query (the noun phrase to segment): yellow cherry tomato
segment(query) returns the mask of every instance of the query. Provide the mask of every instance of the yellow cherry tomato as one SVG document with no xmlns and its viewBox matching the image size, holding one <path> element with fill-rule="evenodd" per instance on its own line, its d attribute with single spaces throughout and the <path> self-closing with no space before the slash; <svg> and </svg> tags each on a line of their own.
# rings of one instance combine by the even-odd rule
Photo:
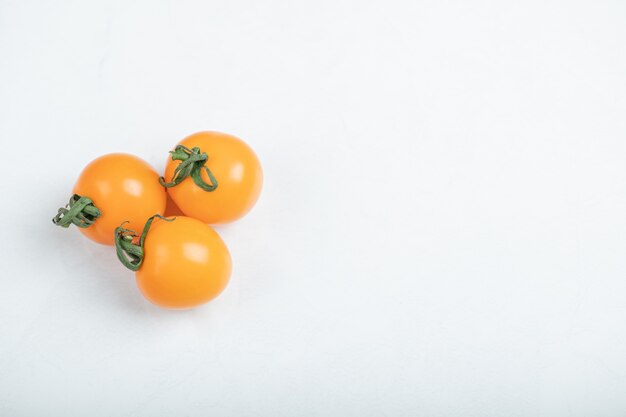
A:
<svg viewBox="0 0 626 417">
<path fill-rule="evenodd" d="M 232 267 L 230 253 L 219 235 L 209 226 L 196 219 L 182 216 L 169 219 L 155 218 L 148 223 L 140 239 L 135 233 L 121 226 L 117 232 L 120 241 L 126 240 L 118 249 L 118 256 L 126 266 L 136 271 L 136 281 L 140 290 L 146 298 L 156 305 L 167 308 L 181 309 L 194 307 L 210 301 L 222 292 L 229 281 Z M 135 257 L 132 263 L 128 261 L 128 253 L 139 247 L 143 248 L 140 255 Z M 130 247 L 126 255 L 120 254 L 119 249 Z"/>
<path fill-rule="evenodd" d="M 193 134 L 182 140 L 178 145 L 190 150 L 196 149 L 208 156 L 207 162 L 202 162 L 207 169 L 202 169 L 198 174 L 205 183 L 211 185 L 215 180 L 218 186 L 212 191 L 208 191 L 198 186 L 194 179 L 189 176 L 176 185 L 171 186 L 166 190 L 175 203 L 186 215 L 200 220 L 209 224 L 220 224 L 232 222 L 240 218 L 250 211 L 258 199 L 263 184 L 263 174 L 260 163 L 254 152 L 247 144 L 237 137 L 223 133 L 207 131 Z M 183 161 L 169 158 L 166 167 L 164 177 L 165 183 L 172 183 L 176 176 L 176 169 Z"/>
<path fill-rule="evenodd" d="M 92 208 L 96 207 L 99 215 L 91 216 L 87 214 L 89 225 L 74 223 L 80 226 L 79 230 L 87 237 L 101 244 L 113 245 L 115 230 L 122 222 L 128 221 L 128 227 L 141 230 L 147 218 L 156 213 L 163 214 L 166 203 L 166 194 L 164 188 L 160 185 L 158 173 L 145 161 L 135 156 L 121 153 L 115 153 L 102 156 L 94 160 L 83 169 L 74 187 L 75 196 L 90 199 Z M 68 227 L 70 218 L 64 225 L 61 215 L 54 219 L 55 223 Z M 66 213 L 66 208 L 59 211 Z"/>
</svg>

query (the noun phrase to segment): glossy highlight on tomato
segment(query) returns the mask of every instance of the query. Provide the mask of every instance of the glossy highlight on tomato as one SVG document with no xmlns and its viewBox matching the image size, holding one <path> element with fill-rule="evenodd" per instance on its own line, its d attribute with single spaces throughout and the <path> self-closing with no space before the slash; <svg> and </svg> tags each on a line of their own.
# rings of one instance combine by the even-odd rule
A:
<svg viewBox="0 0 626 417">
<path fill-rule="evenodd" d="M 218 186 L 212 191 L 207 191 L 199 187 L 190 177 L 178 184 L 166 190 L 176 204 L 186 215 L 200 220 L 209 224 L 220 224 L 232 222 L 242 217 L 251 210 L 259 198 L 263 181 L 263 172 L 259 161 L 253 150 L 242 140 L 234 136 L 220 132 L 206 131 L 193 134 L 182 140 L 179 144 L 191 149 L 196 147 L 209 156 L 205 165 L 217 180 Z M 168 158 L 164 176 L 165 182 L 171 182 L 175 175 L 175 169 L 182 162 Z M 201 177 L 207 184 L 211 184 L 211 179 L 205 170 L 201 170 Z"/>
<path fill-rule="evenodd" d="M 159 183 L 158 173 L 145 161 L 133 155 L 121 153 L 115 153 L 102 156 L 94 160 L 83 169 L 74 187 L 73 192 L 78 195 L 88 197 L 102 214 L 88 227 L 78 229 L 87 237 L 101 244 L 113 245 L 115 229 L 123 222 L 128 221 L 127 227 L 141 230 L 148 218 L 155 213 L 163 214 L 166 203 L 166 192 Z"/>
<path fill-rule="evenodd" d="M 136 275 L 137 285 L 145 297 L 153 303 L 161 307 L 179 309 L 191 308 L 206 303 L 221 293 L 229 282 L 232 266 L 230 253 L 219 235 L 209 226 L 193 218 L 180 216 L 167 220 L 155 218 L 145 238 L 143 261 Z"/>
</svg>

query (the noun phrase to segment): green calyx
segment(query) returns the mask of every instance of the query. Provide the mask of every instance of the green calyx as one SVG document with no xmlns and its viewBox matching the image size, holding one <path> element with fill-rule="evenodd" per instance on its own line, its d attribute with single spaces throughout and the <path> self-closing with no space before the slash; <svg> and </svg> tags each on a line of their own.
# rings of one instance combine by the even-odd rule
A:
<svg viewBox="0 0 626 417">
<path fill-rule="evenodd" d="M 170 222 L 176 219 L 168 219 L 158 214 L 149 218 L 146 223 L 140 236 L 133 230 L 127 229 L 122 226 L 129 222 L 125 222 L 115 229 L 115 236 L 114 241 L 117 256 L 121 263 L 129 269 L 133 271 L 138 271 L 143 262 L 144 256 L 144 245 L 146 237 L 154 219 L 157 218 Z M 135 243 L 136 237 L 139 237 L 138 243 Z"/>
<path fill-rule="evenodd" d="M 58 209 L 58 213 L 52 220 L 54 224 L 66 228 L 73 224 L 78 227 L 82 228 L 86 228 L 90 226 L 100 217 L 101 213 L 99 210 L 88 197 L 81 196 L 75 193 L 70 199 L 68 205 Z"/>
<path fill-rule="evenodd" d="M 176 168 L 171 182 L 167 183 L 163 177 L 160 178 L 160 184 L 167 188 L 176 186 L 188 177 L 191 177 L 195 184 L 204 190 L 209 192 L 213 191 L 218 187 L 218 183 L 208 167 L 205 165 L 208 159 L 208 155 L 197 147 L 190 149 L 182 145 L 178 145 L 173 151 L 170 151 L 171 157 L 173 161 L 178 160 L 182 162 Z M 202 169 L 205 171 L 211 183 L 206 183 L 201 176 Z"/>
</svg>

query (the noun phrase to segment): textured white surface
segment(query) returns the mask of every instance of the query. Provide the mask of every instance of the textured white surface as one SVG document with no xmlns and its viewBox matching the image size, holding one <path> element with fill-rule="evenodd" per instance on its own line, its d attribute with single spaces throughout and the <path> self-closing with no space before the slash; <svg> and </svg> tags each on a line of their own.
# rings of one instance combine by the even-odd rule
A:
<svg viewBox="0 0 626 417">
<path fill-rule="evenodd" d="M 3 148 L 0 263 L 0 416 L 623 416 L 626 410 L 626 9 L 624 1 L 267 1 L 167 1 L 0 1 L 0 138 Z M 258 206 L 244 221 L 218 229 L 232 251 L 235 269 L 231 285 L 219 299 L 202 309 L 172 313 L 149 305 L 136 289 L 132 274 L 119 265 L 111 248 L 91 244 L 75 230 L 59 230 L 49 222 L 57 207 L 64 203 L 82 166 L 100 154 L 117 151 L 135 152 L 162 170 L 168 149 L 186 134 L 203 129 L 224 130 L 248 140 L 263 161 L 267 184 Z"/>
</svg>

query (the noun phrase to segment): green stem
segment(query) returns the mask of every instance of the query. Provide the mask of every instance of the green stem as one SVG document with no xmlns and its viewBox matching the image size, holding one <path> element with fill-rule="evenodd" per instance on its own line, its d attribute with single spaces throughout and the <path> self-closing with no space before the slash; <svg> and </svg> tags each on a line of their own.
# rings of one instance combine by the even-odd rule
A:
<svg viewBox="0 0 626 417">
<path fill-rule="evenodd" d="M 124 266 L 133 271 L 136 271 L 140 268 L 144 258 L 144 246 L 146 237 L 154 219 L 157 218 L 170 222 L 176 219 L 169 219 L 157 214 L 148 219 L 139 238 L 138 243 L 134 243 L 135 239 L 138 235 L 134 230 L 127 229 L 123 227 L 128 221 L 123 223 L 115 229 L 115 236 L 114 241 L 118 258 Z"/>
<path fill-rule="evenodd" d="M 75 193 L 70 199 L 68 205 L 59 209 L 57 215 L 52 220 L 54 224 L 66 228 L 73 224 L 81 228 L 86 228 L 92 225 L 101 214 L 100 210 L 98 209 L 88 197 L 81 196 Z"/>
<path fill-rule="evenodd" d="M 178 160 L 182 162 L 176 168 L 171 182 L 165 182 L 164 176 L 160 178 L 160 182 L 164 187 L 169 188 L 173 187 L 179 184 L 188 177 L 191 177 L 195 184 L 204 190 L 209 192 L 213 191 L 218 187 L 218 183 L 209 168 L 205 165 L 208 159 L 208 155 L 204 152 L 201 153 L 198 147 L 190 149 L 182 145 L 178 145 L 173 151 L 170 151 L 171 157 L 173 161 Z M 200 175 L 203 169 L 209 178 L 210 183 L 205 182 Z"/>
</svg>

